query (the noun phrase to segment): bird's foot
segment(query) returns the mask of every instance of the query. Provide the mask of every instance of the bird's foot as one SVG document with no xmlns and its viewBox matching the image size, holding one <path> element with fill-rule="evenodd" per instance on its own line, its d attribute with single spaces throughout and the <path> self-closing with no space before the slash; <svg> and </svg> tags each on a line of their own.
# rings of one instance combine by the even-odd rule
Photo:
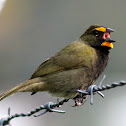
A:
<svg viewBox="0 0 126 126">
<path fill-rule="evenodd" d="M 77 95 L 73 100 L 75 101 L 75 105 L 71 107 L 82 106 L 84 104 L 87 99 L 88 95 L 80 96 L 82 95 Z"/>
<path fill-rule="evenodd" d="M 104 94 L 102 92 L 98 91 L 98 86 L 94 85 L 92 85 L 88 87 L 88 90 L 84 91 L 86 90 L 77 90 L 78 92 L 82 94 L 82 96 L 85 96 L 90 95 L 90 104 L 93 105 L 93 96 L 95 93 L 96 92 L 101 96 L 104 98 Z"/>
<path fill-rule="evenodd" d="M 85 97 L 83 96 L 88 97 L 86 96 L 90 95 L 90 103 L 92 106 L 93 102 L 93 95 L 97 92 L 100 96 L 104 98 L 104 94 L 100 91 L 98 91 L 98 88 L 100 88 L 103 82 L 106 77 L 106 75 L 104 75 L 99 85 L 100 86 L 94 85 L 89 86 L 87 90 L 80 90 L 82 89 L 78 90 L 77 90 L 80 94 L 81 97 Z M 84 103 L 86 101 L 85 99 Z M 78 102 L 78 101 L 77 100 L 77 102 Z M 76 105 L 76 102 L 75 103 Z M 83 104 L 82 103 L 82 105 L 83 105 Z"/>
</svg>

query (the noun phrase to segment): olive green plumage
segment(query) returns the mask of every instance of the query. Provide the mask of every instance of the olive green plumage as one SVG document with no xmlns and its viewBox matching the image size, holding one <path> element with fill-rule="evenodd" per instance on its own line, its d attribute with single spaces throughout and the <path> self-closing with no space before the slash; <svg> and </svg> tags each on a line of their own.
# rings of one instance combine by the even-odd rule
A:
<svg viewBox="0 0 126 126">
<path fill-rule="evenodd" d="M 109 51 L 110 47 L 105 46 L 101 46 L 102 43 L 106 41 L 101 37 L 104 35 L 104 32 L 96 30 L 95 29 L 95 28 L 104 27 L 102 26 L 92 25 L 94 26 L 90 26 L 88 30 L 78 39 L 74 42 L 71 43 L 55 55 L 48 59 L 39 66 L 38 68 L 29 80 L 8 91 L 1 95 L 0 100 L 1 100 L 6 97 L 17 92 L 30 92 L 47 91 L 53 95 L 59 97 L 69 98 L 73 98 L 77 96 L 78 93 L 75 91 L 78 89 L 83 89 L 83 90 L 87 89 L 90 85 L 94 83 L 106 66 L 108 61 Z M 97 31 L 99 33 L 94 33 Z"/>
</svg>

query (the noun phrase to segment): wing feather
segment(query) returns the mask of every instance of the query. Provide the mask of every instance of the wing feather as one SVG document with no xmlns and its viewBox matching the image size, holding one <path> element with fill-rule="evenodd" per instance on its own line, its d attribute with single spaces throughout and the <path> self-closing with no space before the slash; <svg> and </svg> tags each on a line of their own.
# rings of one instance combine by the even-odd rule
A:
<svg viewBox="0 0 126 126">
<path fill-rule="evenodd" d="M 48 59 L 40 65 L 33 75 L 32 76 L 31 78 L 39 77 L 41 76 L 45 76 L 51 74 L 58 73 L 56 72 L 61 72 L 65 70 L 76 69 L 84 66 L 88 66 L 90 62 L 91 58 L 89 55 L 93 52 L 91 48 L 85 44 L 81 42 L 74 42 L 70 44 L 63 49 L 54 56 Z"/>
</svg>

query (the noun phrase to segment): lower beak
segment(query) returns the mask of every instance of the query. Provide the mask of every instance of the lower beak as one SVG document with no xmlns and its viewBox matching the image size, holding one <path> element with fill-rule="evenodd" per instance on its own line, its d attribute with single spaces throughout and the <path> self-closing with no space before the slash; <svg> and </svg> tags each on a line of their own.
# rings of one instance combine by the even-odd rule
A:
<svg viewBox="0 0 126 126">
<path fill-rule="evenodd" d="M 111 38 L 107 38 L 105 41 L 105 42 L 102 43 L 101 46 L 105 46 L 108 47 L 113 48 L 113 42 L 114 42 L 116 41 L 109 39 Z"/>
</svg>

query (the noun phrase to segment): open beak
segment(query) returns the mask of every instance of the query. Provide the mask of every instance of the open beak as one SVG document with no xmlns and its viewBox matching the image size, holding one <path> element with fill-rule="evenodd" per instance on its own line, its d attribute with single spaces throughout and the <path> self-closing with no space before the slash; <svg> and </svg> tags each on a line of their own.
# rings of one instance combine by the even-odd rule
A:
<svg viewBox="0 0 126 126">
<path fill-rule="evenodd" d="M 116 31 L 110 28 L 106 28 L 106 32 L 104 33 L 105 35 L 104 34 L 105 40 L 106 41 L 102 43 L 101 46 L 105 46 L 108 47 L 113 48 L 113 42 L 116 42 L 110 38 L 110 32 L 114 32 Z"/>
</svg>

